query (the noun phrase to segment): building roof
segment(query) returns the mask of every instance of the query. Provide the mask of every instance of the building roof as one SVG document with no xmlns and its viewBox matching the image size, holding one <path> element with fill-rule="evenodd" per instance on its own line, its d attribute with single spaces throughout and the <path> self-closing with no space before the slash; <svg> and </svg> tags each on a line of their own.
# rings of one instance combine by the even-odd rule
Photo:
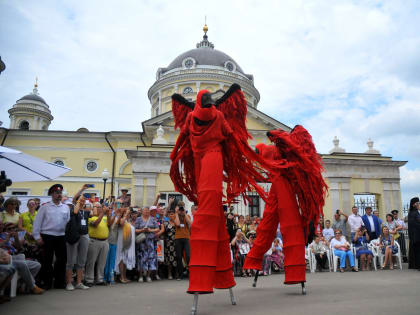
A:
<svg viewBox="0 0 420 315">
<path fill-rule="evenodd" d="M 24 100 L 37 101 L 42 103 L 46 105 L 47 105 L 46 101 L 41 97 L 40 96 L 33 93 L 26 95 L 19 99 L 18 101 Z"/>
<path fill-rule="evenodd" d="M 165 73 L 171 70 L 179 68 L 183 68 L 183 63 L 188 57 L 193 58 L 195 62 L 195 66 L 212 66 L 225 67 L 227 62 L 229 61 L 234 64 L 234 69 L 230 69 L 229 71 L 236 71 L 245 75 L 245 74 L 241 67 L 230 56 L 223 52 L 218 50 L 214 49 L 214 44 L 208 41 L 207 33 L 208 29 L 206 24 L 203 29 L 204 33 L 203 40 L 197 44 L 195 49 L 192 49 L 185 52 L 176 57 L 169 65 L 167 68 L 161 69 L 162 73 Z"/>
<path fill-rule="evenodd" d="M 188 51 L 181 54 L 174 59 L 164 71 L 165 72 L 178 68 L 182 68 L 184 60 L 189 57 L 193 58 L 196 62 L 196 65 L 206 65 L 224 67 L 226 62 L 230 61 L 235 64 L 237 72 L 244 74 L 242 69 L 236 62 L 233 58 L 221 51 L 217 50 L 213 48 L 205 47 L 199 47 L 201 48 L 192 49 Z"/>
</svg>

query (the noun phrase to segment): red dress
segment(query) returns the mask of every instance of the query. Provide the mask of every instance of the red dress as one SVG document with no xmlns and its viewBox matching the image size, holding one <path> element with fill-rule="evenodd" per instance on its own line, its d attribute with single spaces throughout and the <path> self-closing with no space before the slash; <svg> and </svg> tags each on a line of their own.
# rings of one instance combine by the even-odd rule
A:
<svg viewBox="0 0 420 315">
<path fill-rule="evenodd" d="M 189 267 L 190 272 L 188 293 L 213 293 L 213 288 L 226 289 L 235 286 L 233 275 L 229 242 L 229 236 L 227 232 L 222 202 L 223 198 L 223 182 L 226 182 L 226 201 L 230 202 L 239 195 L 243 194 L 253 186 L 259 193 L 264 194 L 263 190 L 257 185 L 257 181 L 264 179 L 253 162 L 262 159 L 249 147 L 247 142 L 248 134 L 245 127 L 246 107 L 246 102 L 239 86 L 235 85 L 229 89 L 218 106 L 218 110 L 214 105 L 208 108 L 201 107 L 201 99 L 206 90 L 200 91 L 197 97 L 197 104 L 188 103 L 191 109 L 179 105 L 187 101 L 178 96 L 173 96 L 173 111 L 175 119 L 175 125 L 181 127 L 181 131 L 171 155 L 172 164 L 170 174 L 176 190 L 182 193 L 199 206 L 194 218 L 190 236 L 191 255 Z M 231 126 L 236 128 L 234 133 Z"/>
<path fill-rule="evenodd" d="M 308 224 L 311 220 L 318 222 L 324 205 L 327 186 L 324 181 L 321 173 L 323 169 L 319 155 L 317 154 L 310 135 L 302 126 L 296 126 L 290 134 L 280 130 L 270 131 L 269 138 L 273 141 L 274 145 L 257 144 L 257 148 L 259 152 L 265 159 L 274 161 L 283 159 L 287 160 L 288 167 L 271 173 L 270 179 L 272 184 L 263 217 L 257 229 L 257 237 L 251 250 L 248 254 L 243 268 L 261 270 L 264 253 L 269 249 L 276 235 L 277 228 L 279 221 L 283 240 L 283 244 L 285 276 L 284 284 L 294 284 L 306 281 L 305 245 L 306 241 Z"/>
<path fill-rule="evenodd" d="M 243 269 L 250 269 L 261 270 L 262 266 L 263 256 L 271 246 L 276 234 L 279 221 L 283 240 L 284 265 L 285 273 L 285 284 L 293 284 L 306 281 L 305 241 L 303 225 L 295 195 L 288 181 L 281 174 L 271 177 L 272 184 L 269 195 L 269 200 L 265 207 L 263 217 L 257 228 L 257 237 L 251 250 L 248 254 Z M 277 148 L 273 145 L 267 146 L 263 144 L 257 146 L 262 153 L 264 158 L 274 159 L 277 154 Z"/>
</svg>

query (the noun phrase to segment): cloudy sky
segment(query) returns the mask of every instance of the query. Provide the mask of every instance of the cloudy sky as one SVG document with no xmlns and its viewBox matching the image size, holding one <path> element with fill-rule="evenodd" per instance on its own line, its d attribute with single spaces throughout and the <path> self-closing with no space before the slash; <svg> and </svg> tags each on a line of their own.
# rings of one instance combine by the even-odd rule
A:
<svg viewBox="0 0 420 315">
<path fill-rule="evenodd" d="M 349 152 L 363 152 L 367 150 L 366 142 L 370 136 L 382 154 L 398 160 L 409 160 L 408 164 L 401 169 L 403 196 L 404 202 L 420 191 L 420 2 L 407 0 L 313 1 L 308 0 L 272 1 L 159 1 L 155 0 L 111 1 L 97 0 L 75 1 L 14 1 L 0 0 L 0 55 L 8 67 L 0 76 L 0 119 L 8 128 L 9 120 L 7 111 L 17 99 L 32 91 L 35 76 L 39 77 L 39 91 L 50 106 L 55 119 L 49 129 L 70 130 L 85 127 L 92 131 L 126 130 L 137 131 L 141 129 L 141 122 L 151 117 L 147 91 L 154 82 L 157 67 L 165 67 L 179 54 L 194 47 L 201 40 L 203 22 L 206 14 L 210 40 L 219 49 L 230 55 L 246 72 L 254 75 L 256 88 L 261 92 L 260 110 L 289 125 L 302 124 L 313 134 L 318 150 L 326 154 L 332 147 L 333 136 L 339 136 L 341 146 Z"/>
</svg>

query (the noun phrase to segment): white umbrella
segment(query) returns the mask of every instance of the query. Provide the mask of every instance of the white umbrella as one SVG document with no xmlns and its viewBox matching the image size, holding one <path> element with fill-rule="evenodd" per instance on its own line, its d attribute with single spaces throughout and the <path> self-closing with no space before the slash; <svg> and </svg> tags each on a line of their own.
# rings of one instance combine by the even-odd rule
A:
<svg viewBox="0 0 420 315">
<path fill-rule="evenodd" d="M 72 170 L 66 167 L 54 164 L 32 156 L 28 155 L 16 150 L 1 146 L 0 147 L 0 171 L 5 171 L 7 178 L 11 179 L 14 182 L 43 181 L 52 180 Z"/>
</svg>

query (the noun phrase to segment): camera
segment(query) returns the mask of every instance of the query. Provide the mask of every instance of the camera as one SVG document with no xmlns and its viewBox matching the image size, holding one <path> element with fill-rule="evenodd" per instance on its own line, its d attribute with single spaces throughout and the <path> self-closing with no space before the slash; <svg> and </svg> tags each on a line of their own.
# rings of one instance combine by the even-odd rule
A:
<svg viewBox="0 0 420 315">
<path fill-rule="evenodd" d="M 6 175 L 5 171 L 1 171 L 0 180 L 0 193 L 6 192 L 7 188 L 8 187 L 12 185 L 12 181 L 6 177 Z"/>
</svg>

